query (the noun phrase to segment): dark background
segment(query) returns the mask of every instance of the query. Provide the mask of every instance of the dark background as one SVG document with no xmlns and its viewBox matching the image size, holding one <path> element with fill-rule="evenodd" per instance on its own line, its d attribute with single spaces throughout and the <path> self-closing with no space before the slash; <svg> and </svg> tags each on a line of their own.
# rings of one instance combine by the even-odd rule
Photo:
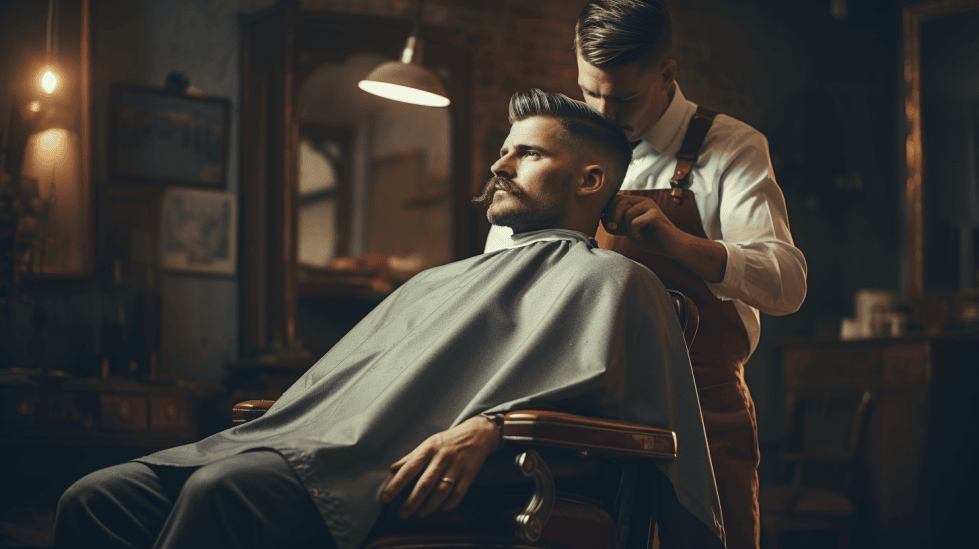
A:
<svg viewBox="0 0 979 549">
<path fill-rule="evenodd" d="M 853 315 L 853 294 L 860 288 L 902 289 L 904 163 L 901 28 L 901 0 L 849 0 L 847 18 L 832 18 L 829 0 L 673 0 L 670 5 L 674 23 L 678 81 L 688 99 L 745 121 L 767 135 L 778 182 L 784 192 L 796 245 L 806 254 L 809 270 L 809 295 L 799 312 L 783 318 L 764 317 L 761 343 L 745 370 L 757 406 L 761 442 L 766 456 L 778 443 L 782 394 L 776 340 L 788 336 L 824 336 L 837 333 L 841 317 Z M 94 3 L 94 177 L 98 191 L 107 183 L 109 88 L 118 83 L 161 86 L 170 71 L 184 72 L 194 87 L 209 95 L 227 97 L 232 103 L 227 191 L 239 193 L 239 56 L 237 13 L 267 7 L 271 0 L 99 0 Z M 425 22 L 465 30 L 473 36 L 473 178 L 455 184 L 475 188 L 483 182 L 509 127 L 506 118 L 507 101 L 515 90 L 536 87 L 580 98 L 572 49 L 573 27 L 583 0 L 428 0 Z M 923 102 L 925 140 L 953 153 L 952 161 L 927 165 L 926 223 L 934 227 L 927 242 L 936 255 L 926 274 L 937 292 L 951 293 L 963 284 L 954 250 L 947 240 L 959 220 L 977 219 L 975 161 L 979 66 L 979 11 L 922 27 L 922 37 L 938 37 L 938 47 L 922 50 L 923 61 L 922 86 L 936 89 L 932 100 Z M 100 265 L 93 277 L 29 280 L 22 289 L 37 301 L 12 307 L 0 333 L 0 365 L 65 371 L 76 376 L 96 376 L 105 348 L 106 305 L 114 290 L 104 243 L 124 240 L 97 211 Z M 221 385 L 228 365 L 239 358 L 238 278 L 159 273 L 154 285 L 161 298 L 160 372 L 172 378 Z M 47 2 L 24 0 L 0 1 L 0 128 L 6 128 L 13 85 L 30 55 L 43 50 Z M 411 17 L 416 3 L 403 0 L 306 0 L 302 8 L 398 17 Z M 70 15 L 79 0 L 63 0 L 62 16 Z M 949 79 L 954 70 L 973 75 L 971 81 Z M 969 166 L 970 173 L 951 173 L 953 166 Z M 64 34 L 60 47 L 69 52 L 71 40 Z"/>
</svg>

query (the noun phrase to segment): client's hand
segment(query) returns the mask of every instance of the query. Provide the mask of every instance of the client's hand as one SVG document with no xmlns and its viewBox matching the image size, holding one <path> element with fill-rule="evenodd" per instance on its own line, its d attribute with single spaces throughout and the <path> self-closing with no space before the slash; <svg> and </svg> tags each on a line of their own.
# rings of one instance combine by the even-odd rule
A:
<svg viewBox="0 0 979 549">
<path fill-rule="evenodd" d="M 426 516 L 440 507 L 444 510 L 452 509 L 461 501 L 489 454 L 496 450 L 500 443 L 500 433 L 498 427 L 484 417 L 476 416 L 450 429 L 433 435 L 407 455 L 390 466 L 395 474 L 381 493 L 381 501 L 386 504 L 391 502 L 411 480 L 421 475 L 410 495 L 399 509 L 399 516 L 404 519 L 414 514 L 419 517 Z"/>
</svg>

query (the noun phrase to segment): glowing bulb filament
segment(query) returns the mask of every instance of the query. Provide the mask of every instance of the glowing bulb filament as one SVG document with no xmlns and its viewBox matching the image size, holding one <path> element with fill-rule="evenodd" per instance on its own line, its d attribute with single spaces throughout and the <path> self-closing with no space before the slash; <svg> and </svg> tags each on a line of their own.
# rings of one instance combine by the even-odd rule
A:
<svg viewBox="0 0 979 549">
<path fill-rule="evenodd" d="M 48 94 L 52 94 L 58 86 L 58 78 L 51 69 L 47 69 L 42 75 L 40 81 L 42 89 Z"/>
</svg>

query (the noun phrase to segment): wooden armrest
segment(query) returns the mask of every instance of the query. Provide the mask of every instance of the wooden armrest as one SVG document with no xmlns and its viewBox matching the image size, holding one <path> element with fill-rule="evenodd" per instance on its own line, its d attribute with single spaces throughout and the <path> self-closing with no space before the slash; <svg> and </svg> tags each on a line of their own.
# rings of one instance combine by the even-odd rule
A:
<svg viewBox="0 0 979 549">
<path fill-rule="evenodd" d="M 543 410 L 512 411 L 504 416 L 503 439 L 508 442 L 567 448 L 609 455 L 636 457 L 654 459 L 676 459 L 676 434 L 670 430 L 638 424 Z"/>
<path fill-rule="evenodd" d="M 507 413 L 504 418 L 503 437 L 506 442 L 567 448 L 609 455 L 624 456 L 652 459 L 676 459 L 676 434 L 669 430 L 639 424 L 544 410 L 524 410 Z M 237 404 L 233 407 L 232 420 L 235 425 L 242 424 L 262 416 L 276 402 L 271 400 L 249 400 Z"/>
<path fill-rule="evenodd" d="M 232 416 L 232 422 L 236 425 L 248 422 L 265 414 L 274 403 L 276 401 L 270 400 L 251 400 L 238 403 L 233 407 Z"/>
</svg>

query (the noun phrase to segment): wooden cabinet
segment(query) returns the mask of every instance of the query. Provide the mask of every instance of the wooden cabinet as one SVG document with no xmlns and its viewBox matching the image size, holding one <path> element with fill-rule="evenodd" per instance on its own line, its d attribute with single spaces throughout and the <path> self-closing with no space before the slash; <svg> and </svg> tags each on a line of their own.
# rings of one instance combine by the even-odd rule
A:
<svg viewBox="0 0 979 549">
<path fill-rule="evenodd" d="M 4 497 L 0 512 L 0 546 L 12 540 L 49 546 L 55 509 L 59 497 L 73 483 L 86 474 L 166 448 L 196 441 L 199 437 L 197 417 L 202 397 L 213 395 L 220 389 L 203 385 L 72 378 L 27 374 L 0 370 L 0 467 L 0 493 Z"/>
<path fill-rule="evenodd" d="M 849 341 L 781 340 L 784 390 L 871 388 L 877 395 L 865 442 L 865 462 L 874 508 L 871 513 L 880 547 L 944 547 L 939 541 L 955 531 L 966 533 L 975 509 L 977 455 L 976 446 L 979 418 L 979 339 L 929 337 L 916 337 Z"/>
<path fill-rule="evenodd" d="M 160 448 L 197 441 L 197 403 L 200 396 L 211 391 L 189 386 L 143 383 L 125 380 L 74 379 L 3 373 L 0 380 L 0 440 L 5 444 L 79 445 L 106 445 Z"/>
</svg>

